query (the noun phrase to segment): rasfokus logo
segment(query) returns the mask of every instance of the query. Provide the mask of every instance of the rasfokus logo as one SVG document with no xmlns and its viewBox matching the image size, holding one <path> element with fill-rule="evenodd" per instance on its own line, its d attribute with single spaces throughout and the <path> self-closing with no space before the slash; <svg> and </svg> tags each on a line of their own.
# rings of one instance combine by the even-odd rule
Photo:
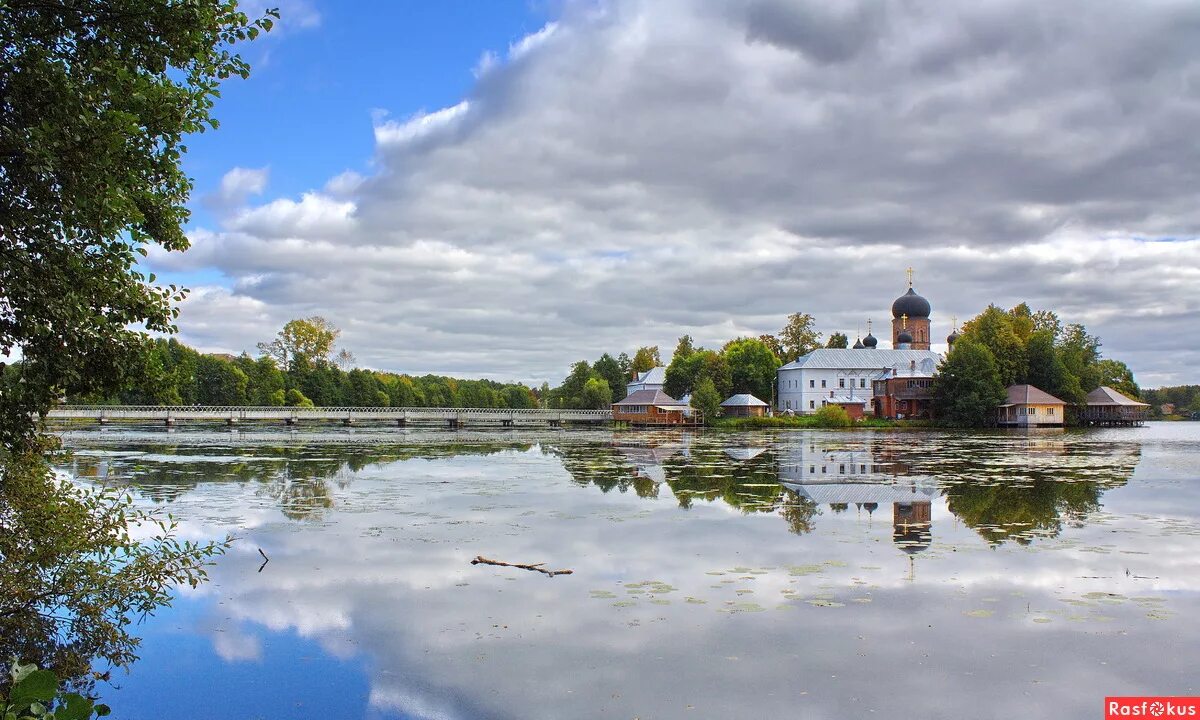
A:
<svg viewBox="0 0 1200 720">
<path fill-rule="evenodd" d="M 1119 718 L 1196 718 L 1200 720 L 1200 697 L 1173 697 L 1160 696 L 1156 697 L 1105 697 L 1105 720 L 1115 720 Z"/>
</svg>

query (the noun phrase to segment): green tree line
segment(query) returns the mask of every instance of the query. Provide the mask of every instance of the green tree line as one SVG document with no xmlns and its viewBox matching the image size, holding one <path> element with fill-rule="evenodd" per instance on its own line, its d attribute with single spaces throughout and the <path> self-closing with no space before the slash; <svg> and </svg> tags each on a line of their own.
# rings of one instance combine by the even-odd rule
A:
<svg viewBox="0 0 1200 720">
<path fill-rule="evenodd" d="M 1035 311 L 1023 303 L 1007 311 L 993 305 L 965 324 L 961 334 L 938 369 L 934 379 L 934 409 L 939 422 L 949 426 L 978 427 L 993 424 L 996 406 L 1004 402 L 1008 385 L 1030 384 L 1064 401 L 1066 405 L 1068 424 L 1073 424 L 1086 403 L 1086 394 L 1101 386 L 1109 386 L 1131 398 L 1139 399 L 1141 392 L 1130 369 L 1122 362 L 1102 357 L 1100 338 L 1090 334 L 1082 324 L 1063 324 L 1055 312 L 1044 310 Z"/>
<path fill-rule="evenodd" d="M 237 357 L 203 354 L 173 339 L 156 339 L 117 392 L 84 394 L 67 398 L 72 403 L 141 405 L 429 407 L 537 408 L 538 398 L 528 386 L 483 380 L 465 380 L 433 375 L 415 376 L 363 369 L 342 369 L 325 358 L 300 354 L 289 357 L 287 371 L 280 368 L 276 359 L 268 354 L 255 359 L 246 354 Z"/>
</svg>

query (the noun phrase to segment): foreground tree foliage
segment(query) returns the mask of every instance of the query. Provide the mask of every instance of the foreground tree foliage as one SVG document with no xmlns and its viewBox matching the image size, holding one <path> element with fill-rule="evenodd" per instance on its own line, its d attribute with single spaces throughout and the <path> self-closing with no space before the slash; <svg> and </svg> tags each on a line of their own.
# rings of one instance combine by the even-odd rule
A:
<svg viewBox="0 0 1200 720">
<path fill-rule="evenodd" d="M 58 395 L 117 387 L 128 370 L 128 361 L 142 350 L 145 336 L 139 328 L 170 332 L 184 291 L 174 285 L 160 286 L 136 265 L 153 244 L 173 252 L 189 246 L 181 225 L 189 218 L 185 204 L 192 185 L 180 166 L 186 135 L 218 126 L 210 112 L 222 79 L 248 76 L 249 67 L 229 46 L 270 29 L 275 12 L 252 22 L 232 0 L 181 3 L 162 0 L 77 0 L 49 3 L 36 0 L 6 0 L 0 4 L 0 250 L 0 354 L 21 351 L 20 379 L 0 397 L 0 439 L 7 445 L 32 438 L 31 414 L 44 413 Z"/>
<path fill-rule="evenodd" d="M 223 80 L 248 76 L 249 66 L 230 48 L 271 28 L 276 11 L 251 21 L 233 0 L 0 0 L 0 356 L 20 354 L 21 363 L 0 370 L 0 665 L 14 669 L 13 656 L 85 685 L 94 658 L 121 666 L 133 661 L 137 640 L 127 632 L 129 622 L 167 604 L 174 585 L 201 583 L 208 560 L 224 547 L 222 543 L 197 545 L 177 541 L 172 522 L 136 510 L 127 494 L 109 489 L 87 490 L 54 476 L 46 460 L 54 445 L 39 436 L 40 420 L 54 401 L 65 395 L 112 392 L 136 371 L 156 369 L 145 359 L 148 331 L 170 333 L 185 289 L 160 285 L 138 265 L 154 246 L 177 252 L 189 246 L 183 228 L 191 182 L 180 167 L 187 135 L 218 126 L 210 112 Z M 167 402 L 177 399 L 162 370 L 145 391 Z M 13 672 L 0 676 L 0 692 L 8 696 L 28 679 Z M 224 392 L 235 392 L 249 384 L 236 375 L 219 379 Z M 135 540 L 130 527 L 153 525 L 150 540 Z M 81 717 L 79 705 L 62 707 L 62 717 Z M 30 696 L 45 711 L 42 695 Z"/>
</svg>

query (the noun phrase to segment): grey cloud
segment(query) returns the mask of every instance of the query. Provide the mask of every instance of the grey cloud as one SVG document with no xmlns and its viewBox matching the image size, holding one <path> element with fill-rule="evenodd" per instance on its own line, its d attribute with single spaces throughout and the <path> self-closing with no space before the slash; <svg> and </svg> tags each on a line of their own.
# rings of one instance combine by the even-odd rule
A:
<svg viewBox="0 0 1200 720">
<path fill-rule="evenodd" d="M 288 317 L 319 311 L 346 328 L 345 341 L 365 364 L 401 371 L 445 371 L 535 381 L 560 378 L 571 361 L 652 343 L 669 348 L 682 333 L 713 346 L 736 334 L 776 331 L 790 311 L 813 312 L 826 332 L 861 328 L 869 315 L 882 328 L 891 299 L 903 290 L 903 268 L 916 266 L 919 289 L 933 302 L 938 337 L 992 301 L 1008 307 L 1024 299 L 1083 323 L 1106 339 L 1106 350 L 1158 381 L 1197 381 L 1196 362 L 1171 367 L 1144 351 L 1159 341 L 1137 317 L 1171 312 L 1194 335 L 1200 299 L 1182 290 L 1200 275 L 1200 210 L 1193 200 L 1200 177 L 1200 49 L 1200 8 L 1191 3 L 1121 4 L 1002 2 L 928 6 L 904 2 L 849 4 L 755 0 L 717 6 L 683 0 L 614 0 L 600 5 L 568 4 L 557 24 L 514 55 L 488 65 L 460 106 L 378 126 L 377 174 L 340 188 L 336 198 L 318 191 L 245 209 L 198 241 L 190 257 L 159 261 L 176 268 L 215 267 L 233 280 L 234 294 L 262 304 L 255 317 L 230 322 L 259 336 L 204 334 L 204 341 L 229 349 L 250 347 Z M 195 302 L 182 317 L 185 338 L 201 338 L 188 321 L 217 311 Z"/>
</svg>

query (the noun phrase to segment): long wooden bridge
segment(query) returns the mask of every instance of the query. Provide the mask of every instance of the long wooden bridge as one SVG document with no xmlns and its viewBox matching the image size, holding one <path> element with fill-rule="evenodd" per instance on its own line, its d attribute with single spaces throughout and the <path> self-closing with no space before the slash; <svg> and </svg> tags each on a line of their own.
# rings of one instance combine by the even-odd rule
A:
<svg viewBox="0 0 1200 720">
<path fill-rule="evenodd" d="M 63 405 L 50 409 L 49 420 L 94 420 L 101 424 L 159 422 L 169 427 L 185 421 L 223 422 L 230 425 L 258 422 L 279 422 L 290 426 L 305 422 L 339 422 L 347 426 L 371 423 L 388 423 L 403 427 L 410 424 L 439 424 L 458 429 L 468 424 L 513 427 L 519 425 L 538 425 L 561 426 L 568 423 L 607 423 L 612 421 L 611 410 L 450 408 L 344 407 L 324 407 L 302 408 L 297 407 L 195 406 L 83 406 Z"/>
</svg>

